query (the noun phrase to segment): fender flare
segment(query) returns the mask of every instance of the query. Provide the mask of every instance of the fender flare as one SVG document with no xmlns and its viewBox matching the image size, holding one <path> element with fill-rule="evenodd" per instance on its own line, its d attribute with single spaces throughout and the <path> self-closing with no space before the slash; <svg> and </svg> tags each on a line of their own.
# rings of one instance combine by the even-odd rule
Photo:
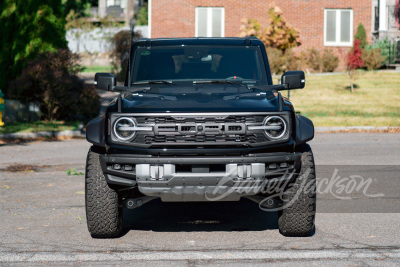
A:
<svg viewBox="0 0 400 267">
<path fill-rule="evenodd" d="M 301 115 L 296 115 L 296 145 L 302 144 L 307 142 L 313 139 L 314 137 L 314 127 L 313 122 L 309 119 Z"/>
<path fill-rule="evenodd" d="M 86 140 L 94 145 L 101 147 L 105 147 L 105 118 L 103 117 L 97 117 L 89 122 L 87 125 L 86 130 Z"/>
</svg>

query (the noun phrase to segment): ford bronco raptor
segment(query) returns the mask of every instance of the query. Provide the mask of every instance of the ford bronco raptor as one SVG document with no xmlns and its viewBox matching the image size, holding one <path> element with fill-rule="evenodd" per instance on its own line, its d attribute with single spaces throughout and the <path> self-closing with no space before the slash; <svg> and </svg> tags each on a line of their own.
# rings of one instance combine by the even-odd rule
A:
<svg viewBox="0 0 400 267">
<path fill-rule="evenodd" d="M 278 91 L 305 88 L 305 76 L 303 71 L 289 71 L 282 75 L 280 84 L 273 85 L 267 54 L 263 43 L 255 37 L 240 38 L 188 38 L 166 39 L 140 39 L 132 44 L 124 86 L 117 85 L 115 76 L 108 73 L 95 73 L 95 83 L 98 89 L 119 92 L 118 97 L 110 102 L 104 115 L 91 120 L 87 126 L 86 138 L 92 145 L 87 155 L 85 186 L 87 225 L 93 238 L 106 238 L 117 237 L 121 235 L 124 208 L 132 209 L 140 206 L 153 199 L 159 198 L 164 202 L 224 201 L 239 201 L 243 196 L 257 202 L 262 209 L 278 211 L 280 232 L 286 236 L 309 236 L 314 228 L 316 198 L 314 161 L 310 146 L 306 142 L 314 138 L 314 126 L 310 120 L 296 113 L 291 103 Z"/>
</svg>

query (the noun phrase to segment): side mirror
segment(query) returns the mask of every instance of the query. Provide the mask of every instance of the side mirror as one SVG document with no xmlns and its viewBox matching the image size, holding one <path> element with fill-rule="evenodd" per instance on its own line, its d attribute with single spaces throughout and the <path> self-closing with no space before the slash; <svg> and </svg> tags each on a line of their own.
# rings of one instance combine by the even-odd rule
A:
<svg viewBox="0 0 400 267">
<path fill-rule="evenodd" d="M 285 86 L 286 88 L 286 90 L 295 89 L 301 89 L 305 87 L 305 81 L 306 83 L 305 76 L 305 75 L 303 71 L 287 71 L 289 72 L 285 72 L 281 77 L 281 84 Z"/>
<path fill-rule="evenodd" d="M 113 87 L 116 86 L 117 82 L 117 80 L 115 76 L 113 74 L 109 73 L 96 73 L 95 76 L 95 84 L 97 89 L 102 90 L 108 91 L 112 91 Z"/>
</svg>

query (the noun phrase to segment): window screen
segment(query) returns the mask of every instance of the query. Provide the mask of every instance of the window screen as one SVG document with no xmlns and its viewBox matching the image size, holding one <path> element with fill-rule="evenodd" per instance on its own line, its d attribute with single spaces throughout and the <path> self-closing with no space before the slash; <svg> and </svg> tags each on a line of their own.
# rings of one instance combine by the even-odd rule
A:
<svg viewBox="0 0 400 267">
<path fill-rule="evenodd" d="M 325 9 L 324 34 L 324 44 L 327 46 L 352 46 L 353 21 L 353 11 L 350 9 Z"/>
<path fill-rule="evenodd" d="M 351 22 L 350 21 L 350 11 L 341 11 L 341 30 L 340 41 L 343 42 L 351 42 L 350 35 L 351 30 L 350 27 Z"/>
<path fill-rule="evenodd" d="M 326 14 L 326 41 L 332 42 L 336 42 L 336 11 L 327 11 Z"/>
<path fill-rule="evenodd" d="M 224 37 L 224 8 L 220 7 L 197 7 L 196 10 L 195 37 Z"/>
</svg>

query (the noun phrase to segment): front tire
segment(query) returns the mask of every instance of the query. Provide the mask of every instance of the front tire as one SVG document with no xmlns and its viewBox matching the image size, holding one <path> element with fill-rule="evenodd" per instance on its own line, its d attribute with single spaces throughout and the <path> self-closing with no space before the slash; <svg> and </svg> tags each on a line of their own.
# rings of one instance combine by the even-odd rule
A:
<svg viewBox="0 0 400 267">
<path fill-rule="evenodd" d="M 316 183 L 314 159 L 312 151 L 309 145 L 305 144 L 300 147 L 298 151 L 302 153 L 301 158 L 301 164 L 300 171 L 292 187 L 288 188 L 284 193 L 283 206 L 284 208 L 281 212 L 278 222 L 280 233 L 285 236 L 296 237 L 302 237 L 309 236 L 314 229 L 315 225 L 316 201 Z"/>
<path fill-rule="evenodd" d="M 88 153 L 86 166 L 85 185 L 85 201 L 87 224 L 89 232 L 93 238 L 111 238 L 118 237 L 122 230 L 122 208 L 119 204 L 119 199 L 118 192 L 110 187 L 107 182 L 100 166 L 99 154 L 95 152 L 91 148 Z"/>
</svg>

